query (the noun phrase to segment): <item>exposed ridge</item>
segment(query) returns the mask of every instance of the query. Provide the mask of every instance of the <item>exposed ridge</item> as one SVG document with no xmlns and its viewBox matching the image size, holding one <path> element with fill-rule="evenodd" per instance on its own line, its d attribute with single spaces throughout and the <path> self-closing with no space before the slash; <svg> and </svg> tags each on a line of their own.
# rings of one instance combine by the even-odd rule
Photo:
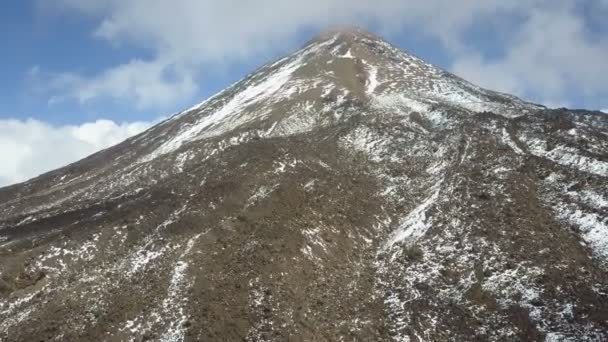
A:
<svg viewBox="0 0 608 342">
<path fill-rule="evenodd" d="M 370 31 L 362 27 L 358 26 L 335 26 L 337 27 L 332 27 L 319 33 L 312 41 L 321 41 L 326 40 L 339 35 L 350 38 L 361 37 L 369 38 L 374 39 L 381 40 L 383 39 L 374 34 Z"/>
</svg>

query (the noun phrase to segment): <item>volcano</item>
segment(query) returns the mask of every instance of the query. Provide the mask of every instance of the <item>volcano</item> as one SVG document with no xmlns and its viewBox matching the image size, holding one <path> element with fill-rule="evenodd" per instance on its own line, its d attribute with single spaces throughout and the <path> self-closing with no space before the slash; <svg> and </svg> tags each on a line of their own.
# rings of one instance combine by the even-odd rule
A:
<svg viewBox="0 0 608 342">
<path fill-rule="evenodd" d="M 355 28 L 324 32 L 295 53 L 264 66 L 218 94 L 124 142 L 75 163 L 20 184 L 0 189 L 0 341 L 608 341 L 608 116 L 599 112 L 548 108 L 505 94 L 483 89 L 399 49 L 369 32 Z"/>
</svg>

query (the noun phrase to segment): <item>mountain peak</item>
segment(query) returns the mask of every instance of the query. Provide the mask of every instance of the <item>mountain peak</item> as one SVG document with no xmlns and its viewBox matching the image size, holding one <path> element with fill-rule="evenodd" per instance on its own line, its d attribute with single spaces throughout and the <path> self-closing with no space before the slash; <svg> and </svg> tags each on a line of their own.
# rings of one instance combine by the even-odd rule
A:
<svg viewBox="0 0 608 342">
<path fill-rule="evenodd" d="M 318 35 L 314 40 L 323 40 L 334 37 L 338 35 L 346 37 L 361 37 L 381 39 L 366 29 L 362 27 L 356 26 L 336 26 L 338 27 L 333 27 L 323 31 L 320 33 Z"/>
<path fill-rule="evenodd" d="M 193 124 L 175 128 L 177 135 L 164 135 L 168 138 L 148 157 L 152 159 L 179 149 L 185 143 L 222 135 L 230 131 L 258 127 L 271 130 L 269 134 L 288 135 L 338 123 L 360 112 L 359 106 L 363 104 L 377 112 L 411 110 L 427 112 L 440 109 L 444 112 L 455 108 L 469 113 L 492 111 L 507 116 L 515 116 L 540 108 L 514 97 L 482 89 L 436 67 L 394 46 L 363 29 L 357 27 L 334 28 L 322 33 L 301 49 L 277 61 L 264 66 L 234 85 L 196 106 L 183 112 L 165 124 L 169 129 L 183 120 L 175 120 L 181 118 Z"/>
<path fill-rule="evenodd" d="M 608 287 L 608 165 L 606 158 L 608 116 L 581 112 L 541 110 L 514 97 L 482 89 L 357 29 L 339 29 L 283 58 L 262 67 L 220 93 L 126 141 L 69 166 L 0 191 L 0 340 L 17 342 L 38 340 L 279 341 L 403 341 L 424 340 L 604 341 L 608 330 L 606 298 Z"/>
</svg>

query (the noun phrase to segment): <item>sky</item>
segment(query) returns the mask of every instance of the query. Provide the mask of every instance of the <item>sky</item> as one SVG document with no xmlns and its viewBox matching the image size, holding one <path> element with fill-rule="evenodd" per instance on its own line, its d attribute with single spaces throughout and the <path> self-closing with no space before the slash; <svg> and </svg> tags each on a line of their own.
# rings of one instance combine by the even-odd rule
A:
<svg viewBox="0 0 608 342">
<path fill-rule="evenodd" d="M 525 99 L 552 107 L 583 108 L 608 111 L 608 0 L 424 0 L 310 0 L 304 1 L 270 0 L 5 0 L 0 15 L 0 61 L 0 186 L 19 182 L 74 161 L 101 149 L 108 147 L 144 130 L 163 118 L 198 103 L 262 65 L 296 49 L 320 32 L 336 26 L 356 25 L 366 28 L 399 47 L 481 86 L 517 95 Z"/>
</svg>

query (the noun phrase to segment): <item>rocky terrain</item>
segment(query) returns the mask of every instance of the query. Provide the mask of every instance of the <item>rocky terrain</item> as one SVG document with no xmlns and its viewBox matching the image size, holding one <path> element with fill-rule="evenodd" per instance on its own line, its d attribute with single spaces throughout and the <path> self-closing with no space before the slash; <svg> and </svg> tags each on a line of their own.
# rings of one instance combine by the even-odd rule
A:
<svg viewBox="0 0 608 342">
<path fill-rule="evenodd" d="M 343 29 L 322 34 L 295 53 L 263 67 L 213 97 L 120 144 L 28 182 L 0 189 L 0 341 L 608 341 L 608 116 L 597 112 L 548 108 L 479 87 L 427 63 L 360 29 Z"/>
</svg>

